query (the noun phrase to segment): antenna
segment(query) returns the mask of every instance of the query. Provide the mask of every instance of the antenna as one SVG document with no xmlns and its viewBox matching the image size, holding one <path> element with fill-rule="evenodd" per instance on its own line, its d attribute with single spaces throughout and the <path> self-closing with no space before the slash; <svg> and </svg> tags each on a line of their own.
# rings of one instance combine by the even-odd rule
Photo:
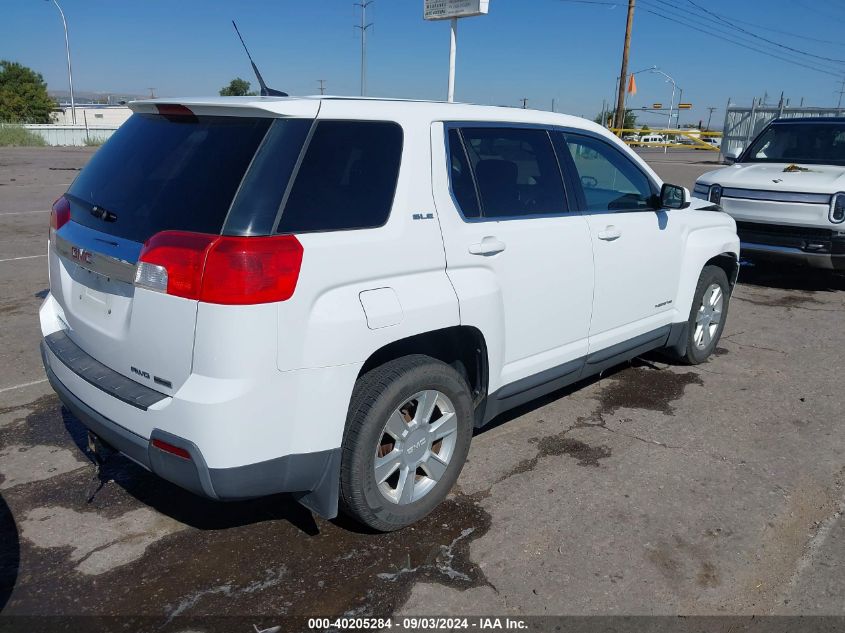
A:
<svg viewBox="0 0 845 633">
<path fill-rule="evenodd" d="M 253 69 L 260 87 L 260 96 L 278 96 L 285 97 L 289 96 L 287 93 L 270 88 L 268 88 L 251 56 L 249 51 L 242 37 L 234 20 L 231 21 L 248 57 Z"/>
</svg>

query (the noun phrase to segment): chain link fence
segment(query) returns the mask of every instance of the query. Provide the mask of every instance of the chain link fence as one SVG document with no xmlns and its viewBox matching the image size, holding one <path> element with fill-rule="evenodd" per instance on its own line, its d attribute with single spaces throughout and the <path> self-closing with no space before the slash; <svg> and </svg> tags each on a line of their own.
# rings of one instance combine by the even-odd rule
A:
<svg viewBox="0 0 845 633">
<path fill-rule="evenodd" d="M 767 123 L 776 118 L 816 117 L 826 117 L 845 116 L 845 108 L 833 107 L 790 107 L 782 102 L 776 106 L 765 105 L 755 99 L 750 107 L 728 105 L 725 116 L 721 149 L 722 155 L 728 152 L 738 152 L 746 148 Z"/>
</svg>

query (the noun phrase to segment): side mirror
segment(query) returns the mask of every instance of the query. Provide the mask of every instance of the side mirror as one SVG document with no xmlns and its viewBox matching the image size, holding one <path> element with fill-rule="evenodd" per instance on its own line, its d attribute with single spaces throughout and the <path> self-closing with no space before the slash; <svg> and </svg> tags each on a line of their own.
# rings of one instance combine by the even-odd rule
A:
<svg viewBox="0 0 845 633">
<path fill-rule="evenodd" d="M 686 188 L 676 185 L 665 183 L 661 186 L 660 199 L 660 204 L 661 208 L 672 209 L 683 209 L 690 206 L 690 193 Z"/>
<path fill-rule="evenodd" d="M 723 154 L 724 162 L 727 164 L 734 164 L 742 153 L 743 149 L 741 147 L 735 148 L 737 149 L 727 151 Z"/>
</svg>

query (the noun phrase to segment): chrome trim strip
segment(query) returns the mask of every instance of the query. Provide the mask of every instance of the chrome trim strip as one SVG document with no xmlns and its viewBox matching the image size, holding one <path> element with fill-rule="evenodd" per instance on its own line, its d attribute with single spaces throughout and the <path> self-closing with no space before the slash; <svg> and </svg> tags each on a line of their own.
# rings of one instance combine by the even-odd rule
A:
<svg viewBox="0 0 845 633">
<path fill-rule="evenodd" d="M 831 195 L 827 194 L 802 193 L 798 192 L 785 192 L 722 187 L 722 197 L 781 202 L 787 202 L 811 204 L 824 204 L 829 205 L 831 200 Z"/>
<path fill-rule="evenodd" d="M 142 245 L 103 234 L 102 237 L 97 237 L 98 232 L 71 222 L 55 234 L 55 251 L 66 260 L 96 274 L 130 284 L 134 284 L 136 268 L 135 264 Z"/>
</svg>

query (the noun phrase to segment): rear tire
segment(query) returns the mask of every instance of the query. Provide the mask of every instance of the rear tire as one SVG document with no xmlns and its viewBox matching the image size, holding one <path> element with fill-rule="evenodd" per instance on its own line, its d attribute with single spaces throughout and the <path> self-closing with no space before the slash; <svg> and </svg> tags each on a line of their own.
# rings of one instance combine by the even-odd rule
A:
<svg viewBox="0 0 845 633">
<path fill-rule="evenodd" d="M 679 359 L 690 365 L 699 364 L 707 360 L 716 348 L 726 323 L 731 289 L 726 273 L 719 266 L 707 265 L 702 271 L 695 292 L 685 334 L 686 346 Z"/>
<path fill-rule="evenodd" d="M 393 531 L 414 523 L 428 514 L 445 498 L 457 479 L 467 456 L 473 429 L 472 402 L 468 383 L 454 368 L 433 358 L 422 355 L 410 355 L 389 362 L 370 371 L 358 379 L 352 395 L 342 447 L 340 494 L 340 510 L 360 523 L 380 531 Z"/>
</svg>

